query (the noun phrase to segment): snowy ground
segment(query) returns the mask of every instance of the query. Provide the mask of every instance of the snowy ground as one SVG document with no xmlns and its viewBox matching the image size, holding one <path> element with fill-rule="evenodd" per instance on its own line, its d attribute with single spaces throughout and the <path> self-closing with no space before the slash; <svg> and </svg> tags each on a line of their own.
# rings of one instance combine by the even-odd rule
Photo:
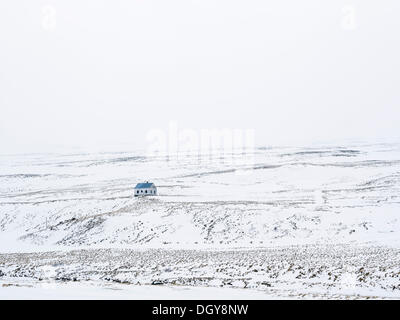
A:
<svg viewBox="0 0 400 320">
<path fill-rule="evenodd" d="M 258 290 L 258 298 L 262 292 L 266 297 L 294 297 L 355 298 L 367 297 L 372 298 L 400 298 L 400 249 L 380 247 L 341 245 L 319 246 L 311 245 L 263 249 L 207 250 L 184 250 L 146 249 L 142 250 L 120 249 L 98 249 L 49 252 L 0 254 L 1 278 L 12 283 L 12 279 L 27 279 L 35 285 L 42 283 L 97 283 L 102 288 L 106 288 L 112 284 L 124 284 L 131 287 L 144 286 L 165 286 L 213 288 L 217 291 L 210 290 L 210 295 L 218 294 L 222 288 L 244 289 L 242 298 L 254 296 L 254 290 Z"/>
<path fill-rule="evenodd" d="M 369 144 L 304 148 L 262 148 L 255 150 L 244 163 L 241 154 L 209 157 L 186 156 L 166 161 L 165 157 L 151 157 L 131 152 L 6 155 L 0 156 L 0 253 L 0 280 L 30 278 L 36 289 L 41 278 L 58 283 L 76 278 L 80 281 L 93 281 L 101 287 L 118 282 L 146 285 L 158 280 L 168 286 L 189 286 L 194 290 L 242 288 L 243 292 L 262 291 L 264 295 L 283 297 L 293 296 L 346 297 L 399 297 L 400 287 L 400 236 L 400 144 Z M 159 197 L 134 199 L 132 188 L 138 181 L 151 180 L 159 187 Z M 20 287 L 5 285 L 0 292 L 16 290 Z"/>
<path fill-rule="evenodd" d="M 278 299 L 282 298 L 271 293 L 253 290 L 243 289 L 212 288 L 204 287 L 164 286 L 135 286 L 113 283 L 100 284 L 97 282 L 65 282 L 37 281 L 29 279 L 20 279 L 17 278 L 8 280 L 0 280 L 0 300 L 9 300 L 22 299 L 26 300 L 39 299 L 53 300 L 64 299 L 74 299 L 85 300 L 89 299 L 150 300 L 158 299 L 185 300 L 196 300 L 200 299 L 205 300 L 242 300 L 253 299 L 257 300 L 270 299 Z"/>
</svg>

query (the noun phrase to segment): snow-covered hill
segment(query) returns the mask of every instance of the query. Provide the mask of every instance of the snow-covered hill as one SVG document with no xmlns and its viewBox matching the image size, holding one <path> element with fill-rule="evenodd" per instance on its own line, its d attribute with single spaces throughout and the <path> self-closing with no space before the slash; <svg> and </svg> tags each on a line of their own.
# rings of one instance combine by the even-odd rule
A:
<svg viewBox="0 0 400 320">
<path fill-rule="evenodd" d="M 365 145 L 356 145 L 303 148 L 259 148 L 251 154 L 252 162 L 240 163 L 241 154 L 233 154 L 226 158 L 219 156 L 187 156 L 172 160 L 161 157 L 150 157 L 132 152 L 100 153 L 4 155 L 0 157 L 0 251 L 12 252 L 50 248 L 98 246 L 105 247 L 120 246 L 138 247 L 219 248 L 290 245 L 309 243 L 367 243 L 398 246 L 400 231 L 400 145 L 390 144 Z M 133 188 L 136 183 L 149 179 L 158 186 L 159 196 L 150 198 L 133 198 Z"/>
<path fill-rule="evenodd" d="M 273 297 L 368 298 L 399 297 L 400 181 L 400 144 L 366 144 L 304 148 L 258 148 L 244 158 L 240 153 L 199 156 L 189 155 L 172 158 L 149 156 L 137 152 L 0 155 L 0 279 L 4 294 L 14 287 L 34 287 L 41 293 L 43 283 L 81 282 L 76 288 L 83 288 L 87 280 L 102 289 L 119 283 L 149 285 L 239 288 L 253 297 L 250 287 Z M 157 185 L 159 193 L 157 197 L 133 198 L 135 183 L 150 180 Z"/>
</svg>

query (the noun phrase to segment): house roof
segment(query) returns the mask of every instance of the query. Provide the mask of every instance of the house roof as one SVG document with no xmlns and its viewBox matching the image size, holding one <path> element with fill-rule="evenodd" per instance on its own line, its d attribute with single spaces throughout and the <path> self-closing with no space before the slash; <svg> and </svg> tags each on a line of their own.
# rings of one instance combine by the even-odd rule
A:
<svg viewBox="0 0 400 320">
<path fill-rule="evenodd" d="M 135 188 L 136 189 L 148 188 L 155 187 L 154 183 L 151 183 L 148 182 L 144 183 L 138 183 Z"/>
</svg>

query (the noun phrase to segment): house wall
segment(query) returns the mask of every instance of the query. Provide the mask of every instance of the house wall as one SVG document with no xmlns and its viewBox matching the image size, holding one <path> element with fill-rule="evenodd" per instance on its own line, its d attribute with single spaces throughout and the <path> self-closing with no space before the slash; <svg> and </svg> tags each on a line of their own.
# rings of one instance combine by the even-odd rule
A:
<svg viewBox="0 0 400 320">
<path fill-rule="evenodd" d="M 155 195 L 157 195 L 157 189 L 155 188 L 144 188 L 142 189 L 135 189 L 134 191 L 134 195 L 137 196 Z M 139 194 L 138 192 L 139 190 Z M 146 192 L 147 190 L 147 194 Z"/>
</svg>

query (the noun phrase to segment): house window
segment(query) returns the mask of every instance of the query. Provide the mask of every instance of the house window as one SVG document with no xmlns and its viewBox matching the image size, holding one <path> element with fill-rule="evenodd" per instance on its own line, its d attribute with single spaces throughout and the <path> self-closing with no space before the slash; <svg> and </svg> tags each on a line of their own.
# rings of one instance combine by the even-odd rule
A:
<svg viewBox="0 0 400 320">
<path fill-rule="evenodd" d="M 145 190 L 145 193 L 147 193 L 147 190 Z"/>
</svg>

